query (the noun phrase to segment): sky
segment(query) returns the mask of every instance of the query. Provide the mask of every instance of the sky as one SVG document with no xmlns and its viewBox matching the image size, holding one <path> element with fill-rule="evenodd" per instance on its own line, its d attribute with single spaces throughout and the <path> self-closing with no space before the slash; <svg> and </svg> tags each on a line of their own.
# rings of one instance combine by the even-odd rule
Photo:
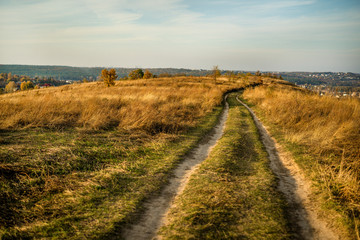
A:
<svg viewBox="0 0 360 240">
<path fill-rule="evenodd" d="M 0 64 L 58 65 L 95 67 L 116 67 L 167 68 L 210 69 L 217 64 L 223 70 L 273 71 L 307 71 L 360 72 L 360 0 L 189 0 L 28 0 L 0 0 Z"/>
</svg>

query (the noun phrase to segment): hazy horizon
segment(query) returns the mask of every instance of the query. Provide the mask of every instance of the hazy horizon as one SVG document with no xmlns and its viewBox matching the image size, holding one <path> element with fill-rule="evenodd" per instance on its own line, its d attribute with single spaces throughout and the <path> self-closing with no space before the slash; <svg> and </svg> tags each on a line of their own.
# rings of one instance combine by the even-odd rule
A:
<svg viewBox="0 0 360 240">
<path fill-rule="evenodd" d="M 34 64 L 36 65 L 28 64 L 8 64 L 0 63 L 0 65 L 27 66 L 44 67 L 48 66 L 49 67 L 61 67 L 82 68 L 104 68 L 111 69 L 109 68 L 122 69 L 141 69 L 146 70 L 146 69 L 150 70 L 155 69 L 181 69 L 198 71 L 199 70 L 210 71 L 212 70 L 214 66 L 213 66 L 209 68 L 193 68 L 171 67 L 147 67 L 139 66 L 133 67 L 111 66 L 84 66 L 64 65 L 60 65 L 38 64 Z M 272 73 L 281 72 L 309 72 L 316 73 L 331 72 L 336 73 L 340 72 L 345 73 L 349 73 L 360 74 L 360 72 L 338 71 L 302 71 L 298 70 L 292 71 L 286 71 L 268 70 L 264 70 L 258 69 L 254 70 L 242 69 L 230 69 L 222 68 L 218 68 L 222 71 L 233 71 L 254 72 L 258 71 L 263 72 L 274 72 Z"/>
<path fill-rule="evenodd" d="M 234 0 L 161 0 L 147 1 L 107 0 L 99 2 L 94 0 L 19 0 L 17 1 L 1 1 L 0 38 L 0 64 L 33 65 L 56 65 L 80 67 L 164 68 L 209 69 L 218 64 L 221 69 L 253 71 L 340 72 L 351 72 L 360 73 L 360 2 L 356 0 L 326 0 L 280 0 L 270 1 L 258 0 L 254 1 Z"/>
</svg>

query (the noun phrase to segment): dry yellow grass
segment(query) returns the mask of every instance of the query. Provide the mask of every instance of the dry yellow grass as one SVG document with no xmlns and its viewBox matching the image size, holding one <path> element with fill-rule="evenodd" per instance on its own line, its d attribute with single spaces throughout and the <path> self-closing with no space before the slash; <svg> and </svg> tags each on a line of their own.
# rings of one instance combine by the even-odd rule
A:
<svg viewBox="0 0 360 240">
<path fill-rule="evenodd" d="M 144 200 L 159 189 L 170 175 L 171 171 L 187 152 L 198 143 L 202 136 L 214 126 L 221 109 L 220 105 L 224 92 L 244 86 L 244 81 L 232 82 L 220 81 L 215 85 L 211 79 L 183 77 L 118 82 L 112 87 L 107 87 L 102 83 L 86 83 L 0 95 L 0 239 L 46 239 L 50 238 L 71 239 L 82 239 L 87 238 L 108 239 L 119 234 L 119 227 L 134 219 Z"/>
<path fill-rule="evenodd" d="M 215 85 L 205 78 L 177 78 L 175 79 L 165 79 L 130 81 L 117 82 L 115 87 L 107 87 L 102 83 L 92 83 L 64 86 L 56 88 L 43 89 L 4 95 L 0 96 L 0 129 L 12 129 L 34 127 L 65 128 L 70 127 L 78 127 L 88 129 L 105 129 L 115 127 L 130 129 L 143 129 L 153 133 L 160 132 L 176 132 L 194 125 L 196 119 L 203 116 L 221 102 L 224 91 L 239 85 L 236 83 Z"/>
<path fill-rule="evenodd" d="M 323 188 L 328 192 L 329 198 L 334 200 L 343 208 L 345 213 L 354 221 L 355 229 L 360 219 L 360 105 L 360 101 L 354 98 L 338 99 L 331 97 L 322 97 L 302 91 L 295 91 L 287 87 L 281 87 L 272 86 L 268 87 L 260 87 L 245 90 L 244 97 L 251 102 L 256 104 L 265 115 L 267 120 L 281 128 L 285 138 L 289 141 L 306 147 L 309 153 L 313 155 L 318 162 L 314 163 L 303 161 L 303 168 L 311 168 L 313 177 L 323 184 Z"/>
</svg>

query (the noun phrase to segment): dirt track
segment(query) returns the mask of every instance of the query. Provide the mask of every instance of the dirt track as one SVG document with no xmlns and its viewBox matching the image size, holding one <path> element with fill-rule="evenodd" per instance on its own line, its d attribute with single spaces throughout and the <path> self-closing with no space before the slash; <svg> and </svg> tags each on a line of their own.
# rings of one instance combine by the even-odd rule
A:
<svg viewBox="0 0 360 240">
<path fill-rule="evenodd" d="M 223 133 L 224 127 L 228 114 L 228 104 L 225 96 L 225 106 L 219 121 L 212 131 L 204 137 L 198 146 L 191 151 L 191 152 L 174 171 L 174 175 L 169 179 L 169 183 L 164 188 L 158 196 L 148 200 L 145 204 L 145 212 L 138 223 L 131 226 L 123 231 L 123 237 L 126 239 L 133 240 L 152 239 L 156 237 L 156 233 L 164 222 L 166 214 L 171 205 L 172 201 L 176 195 L 181 194 L 189 178 L 193 172 L 202 161 L 206 159 L 211 149 L 221 137 Z"/>
<path fill-rule="evenodd" d="M 340 239 L 328 225 L 327 223 L 318 217 L 317 208 L 310 199 L 311 188 L 310 190 L 310 183 L 306 180 L 301 171 L 290 155 L 284 151 L 280 145 L 273 139 L 251 109 L 245 104 L 237 98 L 237 100 L 249 110 L 261 135 L 261 139 L 269 156 L 271 169 L 276 174 L 279 179 L 279 189 L 285 196 L 289 205 L 289 210 L 288 212 L 293 229 L 300 239 L 333 240 Z"/>
<path fill-rule="evenodd" d="M 249 107 L 237 98 L 237 100 L 249 110 L 261 135 L 261 139 L 269 156 L 271 169 L 276 174 L 279 179 L 279 189 L 285 196 L 289 205 L 289 210 L 288 212 L 293 230 L 297 235 L 297 239 L 335 240 L 340 239 L 328 225 L 326 222 L 319 218 L 316 209 L 310 198 L 310 184 L 304 177 L 301 171 L 289 154 L 284 151 L 278 143 L 270 136 L 268 132 Z M 165 221 L 166 214 L 175 196 L 181 194 L 190 176 L 203 160 L 205 160 L 211 149 L 216 143 L 218 139 L 222 136 L 228 113 L 228 104 L 226 103 L 224 110 L 217 125 L 183 161 L 175 170 L 173 177 L 169 180 L 169 184 L 164 187 L 160 194 L 148 200 L 145 204 L 145 210 L 139 222 L 129 227 L 123 231 L 123 237 L 130 240 L 134 239 L 138 240 L 145 239 L 156 239 L 156 233 Z"/>
</svg>

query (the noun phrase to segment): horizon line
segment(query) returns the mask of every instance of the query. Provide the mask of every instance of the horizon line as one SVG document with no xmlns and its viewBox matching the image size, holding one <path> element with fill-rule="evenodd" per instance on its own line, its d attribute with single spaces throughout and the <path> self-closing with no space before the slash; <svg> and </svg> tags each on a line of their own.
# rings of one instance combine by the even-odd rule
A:
<svg viewBox="0 0 360 240">
<path fill-rule="evenodd" d="M 173 67 L 134 67 L 106 66 L 77 66 L 57 64 L 8 64 L 0 63 L 0 67 L 1 65 L 24 66 L 35 66 L 62 67 L 83 68 L 105 68 L 107 69 L 112 68 L 117 69 L 115 68 L 122 69 L 181 69 L 195 71 L 203 71 L 201 70 L 207 71 L 211 71 L 212 69 L 195 68 Z M 249 72 L 253 72 L 260 71 L 260 72 L 285 73 L 329 73 L 327 72 L 334 73 L 347 73 L 360 74 L 360 72 L 338 71 L 318 71 L 296 70 L 289 71 L 269 70 L 259 70 L 261 69 L 253 70 L 249 70 L 227 69 L 222 69 L 220 68 L 221 71 L 228 71 Z"/>
</svg>

